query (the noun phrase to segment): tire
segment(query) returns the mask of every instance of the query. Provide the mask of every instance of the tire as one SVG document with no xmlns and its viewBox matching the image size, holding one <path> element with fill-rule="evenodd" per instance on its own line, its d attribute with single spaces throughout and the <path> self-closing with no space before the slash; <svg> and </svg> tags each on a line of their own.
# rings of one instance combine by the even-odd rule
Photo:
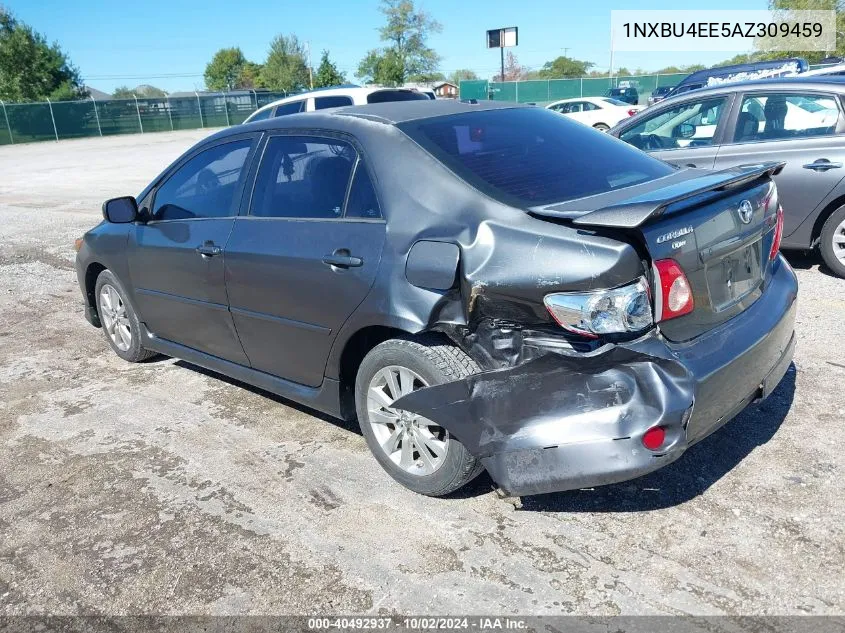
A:
<svg viewBox="0 0 845 633">
<path fill-rule="evenodd" d="M 608 132 L 610 128 L 609 126 L 603 123 L 598 123 L 594 125 L 593 124 L 593 128 L 601 132 Z"/>
<path fill-rule="evenodd" d="M 828 268 L 836 275 L 841 278 L 845 278 L 845 205 L 836 210 L 824 223 L 820 236 L 820 251 L 823 259 Z"/>
<path fill-rule="evenodd" d="M 156 354 L 143 348 L 140 341 L 140 322 L 124 288 L 115 275 L 110 270 L 103 270 L 98 277 L 95 286 L 95 297 L 97 310 L 106 339 L 113 350 L 120 358 L 129 362 L 142 362 Z"/>
<path fill-rule="evenodd" d="M 355 394 L 357 414 L 361 430 L 374 457 L 393 479 L 414 492 L 434 497 L 446 495 L 462 487 L 473 479 L 483 470 L 483 466 L 456 440 L 439 427 L 421 417 L 408 421 L 414 415 L 393 410 L 407 418 L 403 421 L 395 415 L 396 423 L 383 422 L 393 415 L 379 406 L 370 389 L 381 381 L 385 374 L 401 368 L 415 375 L 414 387 L 430 386 L 460 379 L 479 371 L 477 364 L 460 349 L 436 339 L 427 337 L 418 339 L 391 339 L 373 348 L 362 361 L 356 377 Z M 403 468 L 401 461 L 405 459 L 405 441 L 402 437 L 403 424 L 416 436 L 409 444 L 412 458 Z M 445 455 L 439 457 L 418 444 L 421 440 L 431 446 L 445 444 Z M 392 457 L 381 445 L 388 442 L 392 443 Z M 385 384 L 383 394 L 389 398 L 389 385 Z M 439 463 L 431 473 L 431 460 Z M 401 376 L 396 376 L 396 385 L 403 381 Z M 397 432 L 400 439 L 391 442 Z M 383 423 L 373 423 L 379 417 Z"/>
</svg>

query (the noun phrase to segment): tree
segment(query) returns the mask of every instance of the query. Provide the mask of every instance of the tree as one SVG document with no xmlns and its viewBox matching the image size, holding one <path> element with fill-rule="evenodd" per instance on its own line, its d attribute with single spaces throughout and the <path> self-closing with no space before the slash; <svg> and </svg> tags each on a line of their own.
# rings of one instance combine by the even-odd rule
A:
<svg viewBox="0 0 845 633">
<path fill-rule="evenodd" d="M 132 99 L 135 95 L 134 91 L 127 86 L 119 86 L 112 92 L 112 97 L 115 99 Z"/>
<path fill-rule="evenodd" d="M 380 30 L 381 41 L 389 43 L 385 48 L 370 50 L 360 62 L 356 76 L 366 81 L 389 85 L 401 84 L 412 78 L 420 79 L 432 76 L 436 73 L 441 57 L 426 44 L 429 36 L 442 30 L 442 26 L 422 10 L 416 10 L 413 0 L 382 0 L 381 11 L 386 16 L 387 22 Z"/>
<path fill-rule="evenodd" d="M 237 87 L 238 81 L 244 68 L 248 62 L 239 47 L 221 48 L 216 52 L 206 67 L 204 75 L 206 87 L 210 90 L 220 91 L 225 90 L 231 90 Z"/>
<path fill-rule="evenodd" d="M 0 5 L 0 99 L 19 102 L 41 100 L 48 98 L 54 100 L 69 100 L 87 95 L 78 70 L 68 59 L 57 43 L 48 44 L 45 37 L 24 23 L 19 21 L 9 12 Z"/>
<path fill-rule="evenodd" d="M 452 72 L 449 76 L 449 81 L 457 85 L 462 81 L 479 80 L 478 75 L 474 71 L 467 69 L 459 69 Z"/>
<path fill-rule="evenodd" d="M 236 81 L 236 88 L 241 89 L 253 89 L 266 87 L 261 77 L 262 65 L 253 62 L 247 61 L 241 70 Z"/>
<path fill-rule="evenodd" d="M 116 88 L 112 94 L 113 98 L 118 99 L 132 99 L 137 96 L 139 98 L 161 98 L 166 96 L 166 92 L 163 90 L 154 86 L 143 84 L 131 89 L 126 86 L 120 86 Z"/>
<path fill-rule="evenodd" d="M 135 88 L 135 93 L 138 97 L 155 98 L 161 98 L 166 96 L 166 92 L 158 87 L 146 84 L 142 84 Z"/>
<path fill-rule="evenodd" d="M 266 62 L 261 70 L 259 77 L 264 86 L 272 90 L 282 90 L 286 92 L 293 92 L 309 86 L 309 72 L 304 48 L 296 36 L 292 34 L 288 36 L 280 35 L 276 36 L 271 43 Z"/>
<path fill-rule="evenodd" d="M 526 77 L 528 71 L 518 63 L 516 56 L 510 51 L 508 51 L 505 56 L 504 77 L 503 79 L 501 74 L 494 76 L 493 81 L 497 82 L 504 81 L 518 81 Z"/>
<path fill-rule="evenodd" d="M 537 73 L 538 78 L 545 79 L 552 79 L 572 77 L 582 77 L 587 75 L 590 68 L 594 67 L 595 63 L 579 60 L 565 56 L 559 56 L 553 60 L 545 63 Z"/>
<path fill-rule="evenodd" d="M 406 79 L 411 82 L 422 83 L 431 83 L 445 81 L 447 80 L 444 74 L 438 71 L 434 72 L 421 73 L 409 75 Z"/>
<path fill-rule="evenodd" d="M 346 79 L 345 75 L 337 69 L 336 65 L 330 60 L 328 51 L 323 49 L 320 64 L 314 77 L 314 87 L 325 87 L 339 85 L 345 83 Z"/>
</svg>

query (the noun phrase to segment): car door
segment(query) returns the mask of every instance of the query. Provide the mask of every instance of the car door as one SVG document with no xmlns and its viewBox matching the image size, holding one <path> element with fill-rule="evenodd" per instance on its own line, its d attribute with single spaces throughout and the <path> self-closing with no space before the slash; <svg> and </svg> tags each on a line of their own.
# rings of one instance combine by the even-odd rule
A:
<svg viewBox="0 0 845 633">
<path fill-rule="evenodd" d="M 330 348 L 341 326 L 366 296 L 375 278 L 385 238 L 385 226 L 365 161 L 351 140 L 331 133 L 308 135 L 282 133 L 269 136 L 264 146 L 247 213 L 236 218 L 226 252 L 226 280 L 231 312 L 242 344 L 253 368 L 308 386 L 321 385 Z"/>
<path fill-rule="evenodd" d="M 713 168 L 718 150 L 718 143 L 725 128 L 733 97 L 729 95 L 708 95 L 688 99 L 683 102 L 657 108 L 654 112 L 648 111 L 634 122 L 614 132 L 619 138 L 672 164 L 683 167 Z"/>
<path fill-rule="evenodd" d="M 763 91 L 743 94 L 736 122 L 730 133 L 730 140 L 720 147 L 715 166 L 720 169 L 737 165 L 767 161 L 785 161 L 786 165 L 781 173 L 775 177 L 780 202 L 784 210 L 784 238 L 786 242 L 806 218 L 813 214 L 845 176 L 845 123 L 840 102 L 835 95 L 814 91 Z"/>
<path fill-rule="evenodd" d="M 255 134 L 230 138 L 202 148 L 182 161 L 161 182 L 152 193 L 148 221 L 136 225 L 130 234 L 127 252 L 130 273 L 139 314 L 151 334 L 233 362 L 248 364 L 238 339 L 228 310 L 224 274 L 224 247 L 232 229 L 245 178 L 244 169 L 257 138 Z"/>
</svg>

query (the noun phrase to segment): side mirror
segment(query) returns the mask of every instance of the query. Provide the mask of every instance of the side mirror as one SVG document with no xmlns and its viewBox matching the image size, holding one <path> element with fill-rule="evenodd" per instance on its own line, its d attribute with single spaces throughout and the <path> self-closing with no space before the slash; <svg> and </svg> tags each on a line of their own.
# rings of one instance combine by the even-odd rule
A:
<svg viewBox="0 0 845 633">
<path fill-rule="evenodd" d="M 108 200 L 103 203 L 102 209 L 104 218 L 109 222 L 114 223 L 130 223 L 135 221 L 138 217 L 138 207 L 135 198 L 131 196 L 125 196 Z"/>
<path fill-rule="evenodd" d="M 696 126 L 692 124 L 688 123 L 681 123 L 676 127 L 674 131 L 674 135 L 676 138 L 689 139 L 694 137 L 696 130 Z"/>
</svg>

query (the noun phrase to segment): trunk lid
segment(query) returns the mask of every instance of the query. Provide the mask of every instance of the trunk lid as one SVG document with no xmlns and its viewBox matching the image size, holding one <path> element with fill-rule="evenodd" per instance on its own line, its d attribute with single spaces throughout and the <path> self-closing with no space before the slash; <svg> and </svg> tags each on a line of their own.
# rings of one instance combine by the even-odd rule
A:
<svg viewBox="0 0 845 633">
<path fill-rule="evenodd" d="M 769 255 L 772 245 L 778 202 L 771 176 L 782 170 L 783 163 L 768 163 L 720 171 L 687 170 L 663 183 L 651 182 L 651 190 L 628 191 L 618 190 L 590 198 L 549 207 L 530 209 L 534 215 L 570 219 L 574 225 L 622 233 L 647 251 L 650 260 L 673 259 L 682 267 L 692 289 L 695 307 L 689 314 L 660 323 L 661 330 L 669 340 L 685 341 L 711 329 L 745 310 L 761 296 L 771 270 Z M 584 209 L 586 201 L 593 209 Z"/>
</svg>

